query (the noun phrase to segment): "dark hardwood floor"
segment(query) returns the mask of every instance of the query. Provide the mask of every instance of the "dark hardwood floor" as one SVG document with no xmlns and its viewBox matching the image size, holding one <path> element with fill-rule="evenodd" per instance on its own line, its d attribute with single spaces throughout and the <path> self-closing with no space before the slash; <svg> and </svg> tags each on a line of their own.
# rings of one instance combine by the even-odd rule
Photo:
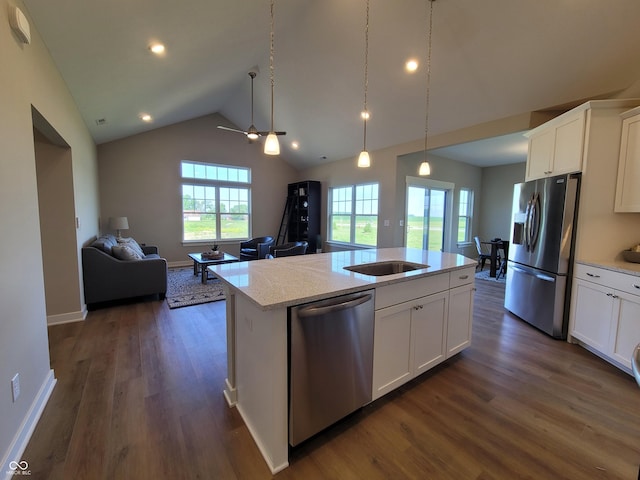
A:
<svg viewBox="0 0 640 480">
<path fill-rule="evenodd" d="M 292 452 L 290 467 L 275 476 L 280 479 L 579 479 L 637 479 L 640 458 L 640 391 L 631 377 L 578 346 L 551 339 L 503 310 L 503 286 L 494 282 L 478 280 L 475 301 L 473 344 L 469 349 L 320 434 Z M 34 479 L 264 479 L 272 477 L 236 410 L 227 407 L 222 392 L 226 371 L 225 302 L 169 310 L 162 301 L 151 301 L 92 311 L 85 322 L 49 328 L 52 367 L 59 381 L 24 454 Z"/>
</svg>

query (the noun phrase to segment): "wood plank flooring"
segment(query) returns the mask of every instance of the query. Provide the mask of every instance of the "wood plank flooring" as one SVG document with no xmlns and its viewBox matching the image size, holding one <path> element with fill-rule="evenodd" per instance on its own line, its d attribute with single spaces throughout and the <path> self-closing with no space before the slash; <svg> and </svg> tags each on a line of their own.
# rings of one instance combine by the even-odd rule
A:
<svg viewBox="0 0 640 480">
<path fill-rule="evenodd" d="M 477 281 L 472 347 L 310 440 L 291 453 L 291 466 L 275 477 L 279 479 L 478 479 L 637 479 L 640 456 L 640 390 L 631 377 L 578 346 L 551 339 L 503 310 L 503 285 L 488 281 Z M 272 477 L 236 409 L 228 408 L 222 394 L 226 370 L 225 302 L 169 310 L 163 301 L 149 301 L 92 311 L 85 322 L 51 327 L 49 331 L 52 366 L 59 381 L 23 457 L 29 464 L 34 479 L 241 479 L 258 480 Z"/>
</svg>

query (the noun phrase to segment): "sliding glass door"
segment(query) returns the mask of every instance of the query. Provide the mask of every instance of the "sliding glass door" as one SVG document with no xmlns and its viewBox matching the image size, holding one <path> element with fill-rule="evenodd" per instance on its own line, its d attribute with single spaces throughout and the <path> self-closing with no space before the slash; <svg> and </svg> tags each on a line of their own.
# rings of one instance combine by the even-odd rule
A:
<svg viewBox="0 0 640 480">
<path fill-rule="evenodd" d="M 449 208 L 450 197 L 454 186 L 440 182 L 431 182 L 418 178 L 408 177 L 407 182 L 407 197 L 405 246 L 415 248 L 430 250 L 444 251 L 450 215 L 447 215 Z"/>
</svg>

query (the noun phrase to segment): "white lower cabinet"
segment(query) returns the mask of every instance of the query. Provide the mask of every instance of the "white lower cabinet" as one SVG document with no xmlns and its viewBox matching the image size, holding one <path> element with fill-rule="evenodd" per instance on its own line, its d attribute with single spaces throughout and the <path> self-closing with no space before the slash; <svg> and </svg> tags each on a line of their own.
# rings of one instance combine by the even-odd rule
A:
<svg viewBox="0 0 640 480">
<path fill-rule="evenodd" d="M 613 298 L 607 295 L 612 289 L 590 282 L 579 279 L 575 279 L 573 299 L 574 307 L 572 312 L 573 322 L 571 335 L 603 353 L 607 352 L 612 321 L 613 309 Z"/>
<path fill-rule="evenodd" d="M 474 284 L 468 284 L 450 290 L 449 299 L 449 307 L 447 329 L 446 352 L 447 359 L 471 345 L 471 340 L 473 309 Z"/>
<path fill-rule="evenodd" d="M 429 278 L 431 284 L 446 288 L 442 291 L 407 301 L 377 309 L 375 315 L 373 378 L 372 400 L 376 399 L 395 389 L 470 345 L 471 337 L 473 294 L 473 267 L 470 273 L 465 271 L 465 280 L 461 280 L 457 276 L 455 285 L 465 281 L 470 283 L 449 289 L 448 273 Z M 443 281 L 443 275 L 447 281 Z"/>
<path fill-rule="evenodd" d="M 570 323 L 570 335 L 593 349 L 616 365 L 631 370 L 631 358 L 634 347 L 640 342 L 640 277 L 596 267 L 576 264 Z"/>
</svg>

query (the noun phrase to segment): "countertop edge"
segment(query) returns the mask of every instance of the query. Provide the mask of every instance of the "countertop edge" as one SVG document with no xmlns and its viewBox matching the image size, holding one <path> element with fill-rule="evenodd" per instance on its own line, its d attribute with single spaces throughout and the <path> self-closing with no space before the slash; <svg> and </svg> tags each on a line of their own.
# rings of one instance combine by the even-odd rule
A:
<svg viewBox="0 0 640 480">
<path fill-rule="evenodd" d="M 236 293 L 249 300 L 252 304 L 265 311 L 281 309 L 338 296 L 377 288 L 389 285 L 418 279 L 464 269 L 475 266 L 476 262 L 470 259 L 469 262 L 462 265 L 456 265 L 424 272 L 417 271 L 390 275 L 386 276 L 383 280 L 375 276 L 375 280 L 369 281 L 363 278 L 358 280 L 367 282 L 360 285 L 344 288 L 337 289 L 333 291 L 307 296 L 302 296 L 298 298 L 285 301 L 265 304 L 260 303 L 251 296 L 232 283 L 224 279 L 224 277 L 218 276 L 221 281 Z"/>
<path fill-rule="evenodd" d="M 578 264 L 600 268 L 619 273 L 640 277 L 640 264 L 633 263 L 620 260 L 618 261 L 596 260 L 577 260 L 576 263 Z"/>
</svg>

